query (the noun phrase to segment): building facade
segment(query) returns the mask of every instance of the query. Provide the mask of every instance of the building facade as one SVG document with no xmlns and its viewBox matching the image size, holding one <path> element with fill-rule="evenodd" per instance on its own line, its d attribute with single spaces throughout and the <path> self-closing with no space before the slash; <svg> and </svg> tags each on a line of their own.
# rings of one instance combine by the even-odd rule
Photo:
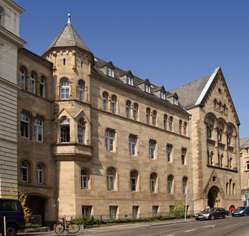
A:
<svg viewBox="0 0 249 236">
<path fill-rule="evenodd" d="M 190 212 L 196 212 L 208 206 L 220 206 L 228 208 L 239 205 L 240 197 L 237 193 L 240 189 L 238 128 L 239 122 L 227 85 L 220 69 L 204 80 L 200 80 L 173 91 L 168 91 L 162 86 L 158 86 L 135 75 L 130 71 L 122 70 L 110 62 L 97 58 L 86 45 L 74 29 L 69 19 L 64 28 L 41 57 L 25 49 L 19 50 L 18 68 L 19 72 L 18 112 L 19 122 L 18 136 L 19 190 L 29 194 L 29 204 L 35 214 L 40 214 L 45 221 L 52 221 L 61 216 L 71 216 L 92 215 L 103 218 L 116 218 L 153 216 L 166 213 L 178 205 L 183 205 L 186 199 Z M 37 205 L 37 198 L 44 204 Z"/>
<path fill-rule="evenodd" d="M 0 0 L 0 95 L 1 93 L 0 100 L 0 198 L 17 198 L 17 60 L 18 48 L 23 47 L 24 41 L 19 36 L 19 16 L 22 12 L 22 8 L 13 1 L 9 0 Z"/>
<path fill-rule="evenodd" d="M 241 173 L 241 195 L 242 201 L 244 206 L 249 206 L 249 138 L 242 138 L 240 141 L 240 159 Z"/>
</svg>

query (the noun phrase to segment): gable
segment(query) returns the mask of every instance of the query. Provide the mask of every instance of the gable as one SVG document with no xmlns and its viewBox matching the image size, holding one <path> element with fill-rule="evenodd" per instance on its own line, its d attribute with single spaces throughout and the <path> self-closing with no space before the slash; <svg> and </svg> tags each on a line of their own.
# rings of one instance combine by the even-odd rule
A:
<svg viewBox="0 0 249 236">
<path fill-rule="evenodd" d="M 238 126 L 240 123 L 239 118 L 234 105 L 230 92 L 223 74 L 221 68 L 217 68 L 208 81 L 198 99 L 196 102 L 196 106 L 200 106 L 204 108 L 206 111 L 214 112 L 219 116 L 223 116 L 226 120 L 230 120 L 230 121 L 234 120 L 237 124 Z"/>
</svg>

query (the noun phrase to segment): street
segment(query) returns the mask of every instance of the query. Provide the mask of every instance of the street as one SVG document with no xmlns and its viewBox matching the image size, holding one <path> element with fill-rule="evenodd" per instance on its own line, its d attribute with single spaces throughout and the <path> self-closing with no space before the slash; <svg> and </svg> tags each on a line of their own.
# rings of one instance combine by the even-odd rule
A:
<svg viewBox="0 0 249 236">
<path fill-rule="evenodd" d="M 134 224 L 105 227 L 91 229 L 87 229 L 82 235 L 87 236 L 85 235 L 115 236 L 134 236 L 132 235 L 141 236 L 185 236 L 211 236 L 209 235 L 218 236 L 249 236 L 249 217 L 245 217 L 233 218 L 229 217 L 223 220 L 206 221 L 193 221 L 185 223 L 186 222 L 179 222 L 171 224 L 167 224 L 167 222 L 153 223 L 148 223 Z"/>
</svg>

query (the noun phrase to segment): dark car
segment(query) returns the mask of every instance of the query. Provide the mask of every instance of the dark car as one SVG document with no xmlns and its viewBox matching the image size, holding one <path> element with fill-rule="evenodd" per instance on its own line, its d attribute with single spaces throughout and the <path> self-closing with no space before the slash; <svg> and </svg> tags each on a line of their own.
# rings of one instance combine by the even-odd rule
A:
<svg viewBox="0 0 249 236">
<path fill-rule="evenodd" d="M 4 229 L 3 224 L 4 220 L 4 216 L 6 217 L 7 235 L 12 236 L 16 234 L 17 230 L 18 230 L 24 227 L 25 224 L 23 211 L 21 205 L 18 200 L 10 199 L 0 199 L 0 232 L 3 236 Z"/>
<path fill-rule="evenodd" d="M 224 209 L 222 208 L 209 208 L 211 209 L 206 209 L 197 214 L 195 218 L 197 219 L 195 220 L 214 220 L 220 218 L 224 219 L 226 217 L 227 213 L 228 212 Z"/>
<path fill-rule="evenodd" d="M 248 216 L 249 214 L 249 207 L 240 207 L 236 209 L 232 214 L 232 216 L 236 217 L 237 216 Z"/>
</svg>

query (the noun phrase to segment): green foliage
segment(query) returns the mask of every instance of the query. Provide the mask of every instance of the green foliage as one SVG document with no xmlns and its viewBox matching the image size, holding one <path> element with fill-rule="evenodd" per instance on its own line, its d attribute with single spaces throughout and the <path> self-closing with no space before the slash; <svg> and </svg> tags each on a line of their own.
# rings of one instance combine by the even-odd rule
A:
<svg viewBox="0 0 249 236">
<path fill-rule="evenodd" d="M 72 221 L 73 223 L 81 225 L 81 224 L 86 225 L 93 225 L 100 224 L 101 222 L 101 221 L 97 219 L 92 216 L 90 217 L 82 217 L 75 219 Z"/>
</svg>

